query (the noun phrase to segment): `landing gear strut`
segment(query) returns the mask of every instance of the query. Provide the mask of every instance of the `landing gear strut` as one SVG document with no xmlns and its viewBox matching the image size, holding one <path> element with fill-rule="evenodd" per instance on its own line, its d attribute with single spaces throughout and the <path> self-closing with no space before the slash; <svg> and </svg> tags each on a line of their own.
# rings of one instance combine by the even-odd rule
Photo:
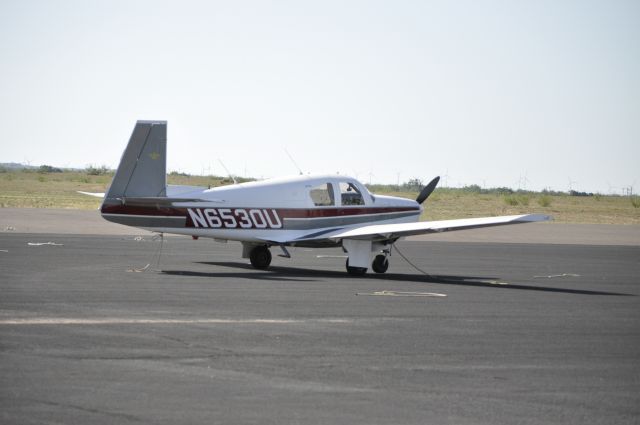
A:
<svg viewBox="0 0 640 425">
<path fill-rule="evenodd" d="M 250 261 L 253 267 L 260 269 L 264 269 L 268 268 L 271 262 L 272 258 L 271 252 L 267 246 L 261 245 L 262 246 L 257 246 L 252 249 L 249 255 Z"/>
</svg>

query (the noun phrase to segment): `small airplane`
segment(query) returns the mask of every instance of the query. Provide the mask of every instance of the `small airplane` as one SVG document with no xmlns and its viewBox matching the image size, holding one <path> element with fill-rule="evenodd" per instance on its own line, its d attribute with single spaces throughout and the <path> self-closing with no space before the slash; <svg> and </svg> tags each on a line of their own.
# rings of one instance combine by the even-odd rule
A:
<svg viewBox="0 0 640 425">
<path fill-rule="evenodd" d="M 550 216 L 534 214 L 423 222 L 418 221 L 423 209 L 422 205 L 436 187 L 440 177 L 435 178 L 421 190 L 416 200 L 371 194 L 363 184 L 353 178 L 340 175 L 306 175 L 257 181 L 213 188 L 168 185 L 166 179 L 167 121 L 137 121 L 132 134 L 110 186 L 105 194 L 92 194 L 104 197 L 101 207 L 102 217 L 108 221 L 156 232 L 212 238 L 218 241 L 239 241 L 242 245 L 242 258 L 248 258 L 254 267 L 260 269 L 268 269 L 272 259 L 270 247 L 280 247 L 283 257 L 291 258 L 287 247 L 341 247 L 347 255 L 346 268 L 350 275 L 364 275 L 370 266 L 375 273 L 387 272 L 392 244 L 403 236 L 512 224 L 536 222 L 550 220 Z"/>
</svg>

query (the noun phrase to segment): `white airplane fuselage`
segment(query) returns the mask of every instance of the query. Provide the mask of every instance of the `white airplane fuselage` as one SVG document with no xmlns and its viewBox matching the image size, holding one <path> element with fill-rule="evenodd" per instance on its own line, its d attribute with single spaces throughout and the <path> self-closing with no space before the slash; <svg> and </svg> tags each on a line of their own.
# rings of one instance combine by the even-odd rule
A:
<svg viewBox="0 0 640 425">
<path fill-rule="evenodd" d="M 103 205 L 102 214 L 105 219 L 122 224 L 130 225 L 156 232 L 169 233 L 261 244 L 266 241 L 289 246 L 308 246 L 315 247 L 332 246 L 336 244 L 325 239 L 309 239 L 310 233 L 319 236 L 324 233 L 372 224 L 384 224 L 405 223 L 418 221 L 423 207 L 411 199 L 370 194 L 366 187 L 354 178 L 338 175 L 318 175 L 314 176 L 298 176 L 245 183 L 208 189 L 188 186 L 167 186 L 166 198 L 174 200 L 169 204 L 159 199 L 155 201 L 122 200 L 121 202 Z"/>
</svg>

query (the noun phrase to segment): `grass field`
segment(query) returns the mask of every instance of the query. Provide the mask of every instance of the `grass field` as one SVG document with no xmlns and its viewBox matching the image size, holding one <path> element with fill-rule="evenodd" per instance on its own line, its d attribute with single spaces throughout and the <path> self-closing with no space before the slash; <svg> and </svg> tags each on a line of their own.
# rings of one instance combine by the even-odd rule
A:
<svg viewBox="0 0 640 425">
<path fill-rule="evenodd" d="M 592 196 L 546 195 L 538 193 L 519 193 L 510 195 L 467 193 L 459 189 L 442 188 L 435 191 L 425 204 L 425 212 L 422 218 L 432 220 L 527 213 L 541 213 L 553 215 L 555 222 L 570 223 L 626 224 L 640 224 L 640 202 L 638 197 L 605 196 L 601 195 Z M 27 208 L 51 208 L 96 209 L 100 206 L 100 199 L 80 194 L 76 191 L 104 192 L 111 180 L 112 175 L 89 175 L 84 172 L 45 173 L 18 171 L 5 171 L 0 174 L 0 207 Z M 205 186 L 217 186 L 230 183 L 227 179 L 210 176 L 198 176 L 168 175 L 169 184 Z M 417 192 L 388 192 L 380 194 L 395 195 L 415 199 Z"/>
</svg>

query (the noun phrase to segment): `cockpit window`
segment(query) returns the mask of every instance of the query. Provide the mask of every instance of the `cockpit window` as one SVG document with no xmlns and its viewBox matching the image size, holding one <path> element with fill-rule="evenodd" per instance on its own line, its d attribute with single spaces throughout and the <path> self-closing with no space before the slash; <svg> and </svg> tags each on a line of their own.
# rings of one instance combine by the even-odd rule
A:
<svg viewBox="0 0 640 425">
<path fill-rule="evenodd" d="M 343 206 L 348 205 L 364 205 L 364 200 L 362 195 L 358 189 L 353 183 L 345 182 L 341 182 L 339 186 L 340 186 L 341 200 Z"/>
<path fill-rule="evenodd" d="M 328 183 L 324 183 L 314 187 L 310 191 L 310 195 L 313 202 L 315 206 L 331 206 L 335 205 L 335 203 L 332 184 Z"/>
</svg>

